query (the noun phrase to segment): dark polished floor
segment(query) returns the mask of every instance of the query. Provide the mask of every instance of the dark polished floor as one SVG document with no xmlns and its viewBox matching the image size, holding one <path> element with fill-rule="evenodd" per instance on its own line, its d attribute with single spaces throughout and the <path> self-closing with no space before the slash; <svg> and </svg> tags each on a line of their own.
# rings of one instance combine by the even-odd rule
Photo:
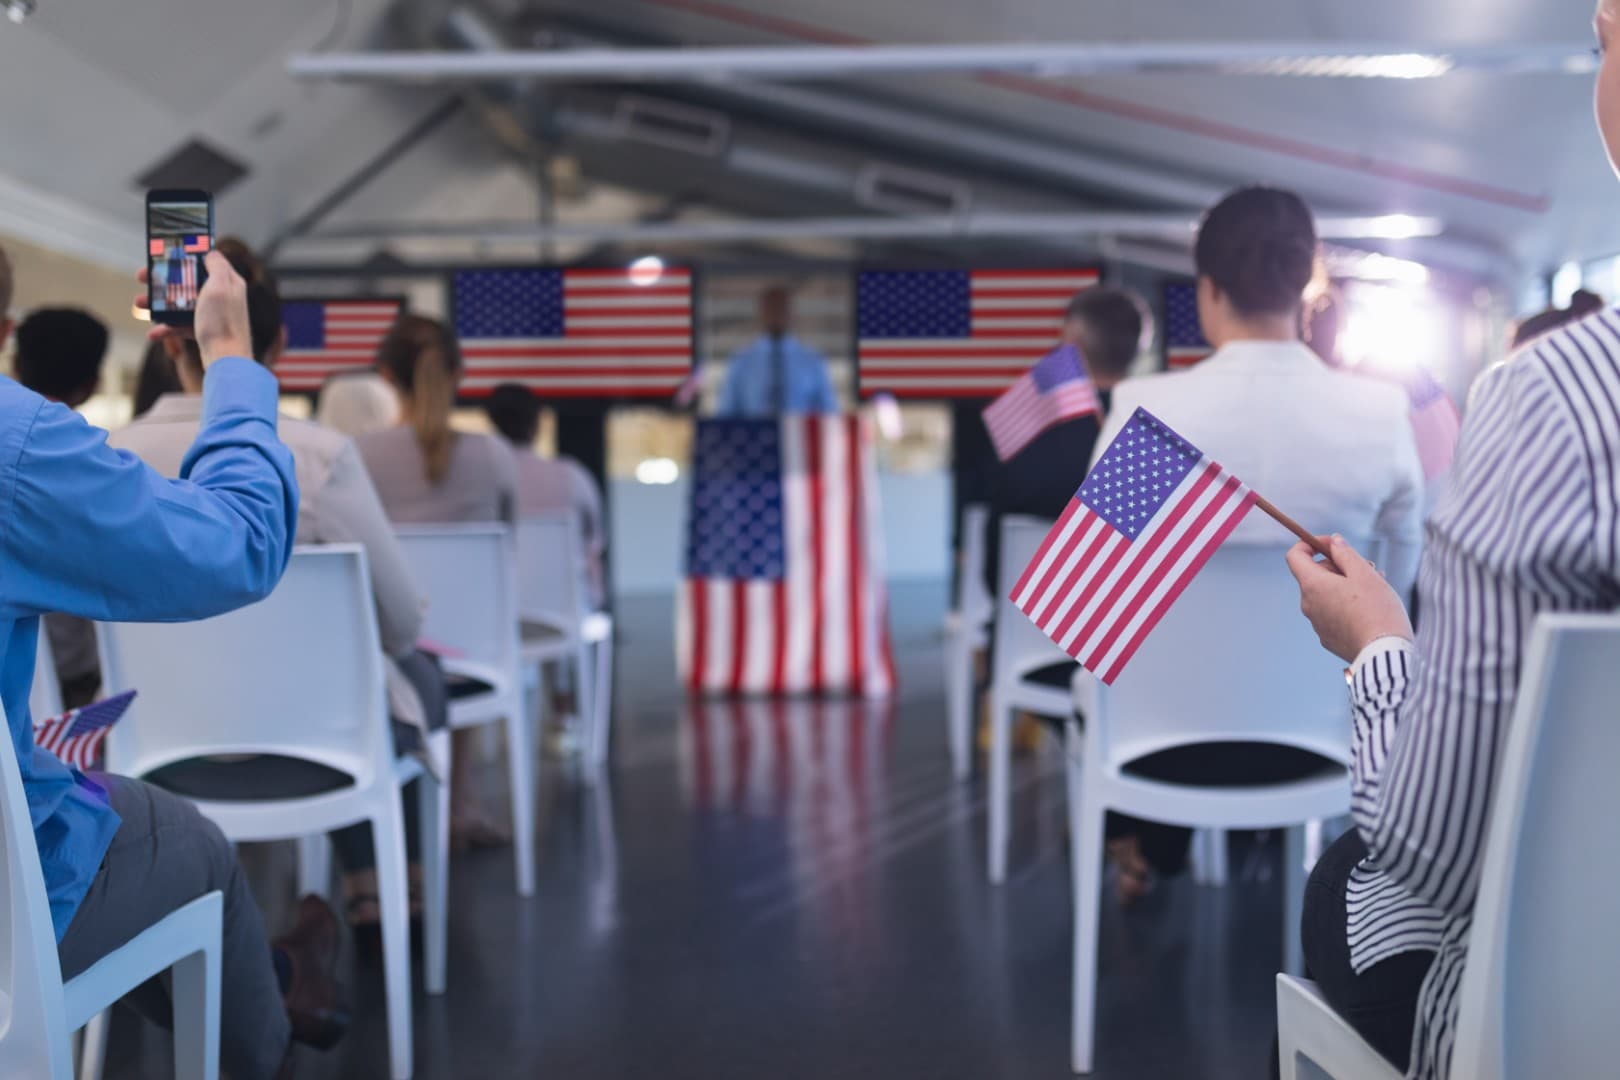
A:
<svg viewBox="0 0 1620 1080">
<path fill-rule="evenodd" d="M 1062 778 L 1052 756 L 1019 763 L 1012 878 L 998 890 L 983 879 L 984 785 L 952 783 L 943 738 L 938 638 L 942 588 L 896 589 L 894 630 L 903 691 L 891 706 L 690 704 L 673 690 L 670 604 L 642 599 L 622 606 L 615 762 L 609 786 L 587 789 L 548 761 L 541 803 L 539 896 L 526 903 L 515 897 L 509 852 L 459 856 L 453 868 L 449 994 L 415 998 L 417 1076 L 425 1080 L 489 1077 L 887 1080 L 1067 1077 L 1070 916 Z M 1280 959 L 1280 891 L 1271 847 L 1234 844 L 1233 882 L 1222 891 L 1175 880 L 1128 914 L 1105 904 L 1099 997 L 1097 1077 L 1263 1077 L 1273 1031 L 1273 976 Z M 340 1050 L 300 1059 L 300 1078 L 387 1078 L 379 973 L 345 963 L 358 1018 Z M 124 1014 L 115 1021 L 108 1077 L 168 1076 L 167 1036 Z M 292 881 L 288 852 L 258 849 L 244 854 L 272 909 L 283 909 Z"/>
</svg>

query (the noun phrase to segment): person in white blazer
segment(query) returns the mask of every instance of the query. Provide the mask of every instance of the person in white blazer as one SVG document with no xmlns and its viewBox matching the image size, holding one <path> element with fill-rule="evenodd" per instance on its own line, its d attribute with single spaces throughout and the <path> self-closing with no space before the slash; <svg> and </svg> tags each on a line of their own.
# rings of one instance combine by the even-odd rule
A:
<svg viewBox="0 0 1620 1080">
<path fill-rule="evenodd" d="M 1297 194 L 1253 186 L 1231 193 L 1205 216 L 1195 247 L 1199 322 L 1216 352 L 1191 370 L 1128 379 L 1115 388 L 1109 417 L 1095 447 L 1094 464 L 1138 407 L 1143 407 L 1309 529 L 1374 542 L 1380 550 L 1379 565 L 1396 591 L 1406 595 L 1415 580 L 1421 549 L 1425 484 L 1404 393 L 1397 387 L 1330 368 L 1300 340 L 1301 299 L 1316 270 L 1317 242 L 1312 214 Z M 1167 780 L 1259 783 L 1298 774 L 1322 763 L 1245 747 L 1201 749 L 1196 758 L 1149 761 L 1143 768 Z M 1120 867 L 1120 896 L 1128 902 L 1148 886 L 1152 873 L 1173 873 L 1184 864 L 1187 833 L 1123 820 L 1113 823 L 1111 849 Z M 1266 514 L 1250 513 L 1232 535 L 1231 543 L 1287 545 L 1293 537 Z"/>
</svg>

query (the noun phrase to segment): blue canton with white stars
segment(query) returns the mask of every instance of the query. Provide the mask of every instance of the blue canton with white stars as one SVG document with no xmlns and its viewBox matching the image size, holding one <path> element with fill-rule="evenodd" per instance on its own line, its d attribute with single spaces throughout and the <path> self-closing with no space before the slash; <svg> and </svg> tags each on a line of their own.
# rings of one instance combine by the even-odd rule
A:
<svg viewBox="0 0 1620 1080">
<path fill-rule="evenodd" d="M 1145 410 L 1138 408 L 1080 487 L 1076 498 L 1130 540 L 1135 540 L 1201 460 L 1201 452 Z"/>
<path fill-rule="evenodd" d="M 456 332 L 458 339 L 513 339 L 565 336 L 563 271 L 554 269 L 497 269 L 460 271 L 453 276 L 453 294 Z"/>
<path fill-rule="evenodd" d="M 291 349 L 320 349 L 325 347 L 326 304 L 318 301 L 288 301 L 282 307 L 282 322 L 286 332 L 286 348 Z"/>
<path fill-rule="evenodd" d="M 725 419 L 699 422 L 695 436 L 693 491 L 686 549 L 687 576 L 694 578 L 714 578 L 738 580 L 781 580 L 785 574 L 785 533 L 783 521 L 781 434 L 777 420 Z"/>
<path fill-rule="evenodd" d="M 1173 283 L 1165 285 L 1165 337 L 1167 348 L 1211 348 L 1202 332 L 1197 306 L 1196 286 L 1192 284 Z"/>
<path fill-rule="evenodd" d="M 1064 345 L 1048 353 L 1031 371 L 1032 378 L 1037 388 L 1044 392 L 1065 384 L 1083 381 L 1087 378 L 1079 351 L 1073 345 Z"/>
<path fill-rule="evenodd" d="M 859 274 L 857 286 L 859 337 L 864 339 L 949 338 L 967 338 L 972 336 L 971 274 L 967 271 L 869 271 Z"/>
</svg>

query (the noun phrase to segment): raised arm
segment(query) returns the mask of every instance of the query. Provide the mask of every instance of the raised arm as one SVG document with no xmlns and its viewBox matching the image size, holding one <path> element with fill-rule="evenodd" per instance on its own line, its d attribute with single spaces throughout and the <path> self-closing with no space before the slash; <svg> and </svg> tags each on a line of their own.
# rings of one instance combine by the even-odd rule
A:
<svg viewBox="0 0 1620 1080">
<path fill-rule="evenodd" d="M 13 383 L 0 384 L 0 394 L 13 397 L 6 414 L 16 418 L 0 435 L 0 611 L 13 618 L 53 610 L 101 620 L 175 621 L 216 615 L 265 597 L 279 581 L 291 552 L 298 508 L 292 457 L 276 435 L 277 386 L 273 377 L 252 361 L 244 282 L 216 251 L 208 256 L 209 278 L 198 298 L 195 333 L 207 369 L 202 426 L 176 480 L 167 480 L 129 454 L 109 449 L 105 434 L 60 405 L 51 405 Z"/>
</svg>

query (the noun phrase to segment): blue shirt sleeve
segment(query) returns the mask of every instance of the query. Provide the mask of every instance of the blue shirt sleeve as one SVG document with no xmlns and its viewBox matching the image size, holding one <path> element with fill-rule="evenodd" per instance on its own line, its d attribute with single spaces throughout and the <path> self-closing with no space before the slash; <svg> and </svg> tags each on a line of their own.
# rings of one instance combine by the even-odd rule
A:
<svg viewBox="0 0 1620 1080">
<path fill-rule="evenodd" d="M 741 349 L 731 357 L 716 408 L 716 417 L 736 417 L 746 415 L 748 410 L 745 388 L 750 375 L 751 360 L 756 350 L 752 344 Z"/>
<path fill-rule="evenodd" d="M 177 481 L 163 478 L 130 453 L 109 449 L 104 432 L 58 404 L 41 404 L 22 442 L 10 491 L 0 491 L 0 615 L 14 619 L 53 610 L 104 621 L 176 621 L 209 617 L 264 598 L 278 583 L 292 551 L 298 499 L 292 456 L 276 435 L 277 384 L 270 372 L 246 358 L 223 358 L 211 367 L 205 380 L 203 422 Z"/>
</svg>

